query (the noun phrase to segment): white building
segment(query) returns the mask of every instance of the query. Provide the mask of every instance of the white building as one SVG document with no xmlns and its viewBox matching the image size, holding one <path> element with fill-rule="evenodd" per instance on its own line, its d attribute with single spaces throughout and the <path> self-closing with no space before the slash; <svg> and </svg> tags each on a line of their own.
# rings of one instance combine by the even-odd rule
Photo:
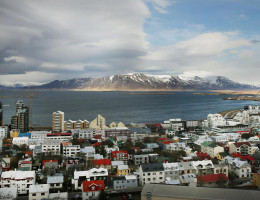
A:
<svg viewBox="0 0 260 200">
<path fill-rule="evenodd" d="M 223 159 L 223 160 L 225 163 L 229 165 L 229 171 L 235 173 L 235 175 L 239 178 L 251 177 L 252 176 L 251 167 L 247 162 L 248 161 L 241 161 L 240 158 L 233 158 L 229 156 L 228 156 Z"/>
<path fill-rule="evenodd" d="M 149 163 L 149 155 L 147 154 L 142 154 L 138 155 L 134 155 L 134 164 L 137 165 L 148 163 Z"/>
<path fill-rule="evenodd" d="M 43 141 L 42 148 L 42 152 L 45 153 L 51 153 L 55 155 L 60 155 L 61 147 L 61 141 L 59 140 L 51 140 L 47 139 Z"/>
<path fill-rule="evenodd" d="M 86 155 L 86 159 L 89 160 L 90 159 L 94 159 L 95 149 L 95 148 L 91 146 L 92 147 L 88 147 L 82 148 L 81 147 L 80 152 L 84 153 Z"/>
<path fill-rule="evenodd" d="M 165 174 L 165 179 L 173 181 L 173 180 L 177 180 L 179 176 L 179 167 L 178 163 L 163 163 L 164 170 Z"/>
<path fill-rule="evenodd" d="M 151 163 L 147 164 L 141 164 L 139 168 L 139 174 L 140 172 L 139 181 L 140 182 L 142 186 L 148 183 L 163 183 L 165 179 L 164 170 L 163 164 L 159 163 Z"/>
<path fill-rule="evenodd" d="M 229 141 L 228 137 L 224 135 L 219 135 L 217 136 L 211 136 L 211 138 L 214 142 L 219 143 L 217 142 L 221 143 L 224 143 Z"/>
<path fill-rule="evenodd" d="M 47 138 L 47 134 L 52 133 L 48 131 L 32 131 L 31 134 L 31 139 L 46 139 Z"/>
<path fill-rule="evenodd" d="M 206 153 L 212 158 L 216 157 L 218 153 L 223 152 L 224 152 L 224 148 L 222 146 L 218 146 L 216 143 L 214 143 L 205 142 L 201 144 L 201 152 Z"/>
<path fill-rule="evenodd" d="M 27 137 L 14 137 L 12 143 L 14 144 L 12 145 L 16 145 L 19 146 L 24 145 L 28 146 L 28 144 L 29 138 Z"/>
<path fill-rule="evenodd" d="M 185 151 L 186 145 L 187 144 L 183 143 L 177 142 L 179 143 L 174 143 L 166 144 L 166 150 L 173 152 L 176 151 Z"/>
<path fill-rule="evenodd" d="M 79 133 L 79 139 L 91 139 L 96 135 L 102 135 L 102 136 L 104 135 L 104 131 L 98 129 L 90 128 L 89 129 L 85 129 L 79 130 L 78 135 Z"/>
<path fill-rule="evenodd" d="M 56 111 L 58 112 L 53 112 L 52 119 L 52 130 L 57 132 L 61 132 L 64 131 L 64 112 L 60 111 Z"/>
<path fill-rule="evenodd" d="M 72 180 L 72 184 L 74 185 L 74 189 L 77 190 L 82 188 L 82 182 L 85 181 L 89 181 L 90 179 L 90 175 L 89 171 L 74 171 L 74 178 Z"/>
<path fill-rule="evenodd" d="M 54 176 L 48 176 L 47 179 L 47 184 L 51 185 L 50 186 L 50 189 L 57 188 L 55 189 L 59 189 L 63 187 L 64 177 L 63 175 L 56 175 Z"/>
<path fill-rule="evenodd" d="M 238 143 L 233 143 L 229 145 L 229 154 L 231 155 L 233 153 L 240 153 L 242 155 L 252 155 L 253 153 L 251 144 L 248 142 L 236 142 Z"/>
<path fill-rule="evenodd" d="M 0 185 L 1 183 L 1 188 L 17 187 L 18 191 L 18 194 L 27 194 L 30 185 L 35 185 L 35 181 L 36 177 L 35 175 L 35 171 L 6 171 L 1 173 L 1 180 Z"/>
<path fill-rule="evenodd" d="M 49 184 L 41 184 L 37 185 L 30 185 L 29 190 L 29 200 L 37 200 L 48 199 L 49 195 Z"/>
<path fill-rule="evenodd" d="M 6 133 L 5 128 L 0 127 L 0 138 L 2 138 L 6 137 Z"/>
<path fill-rule="evenodd" d="M 80 153 L 80 145 L 71 145 L 73 144 L 67 146 L 63 146 L 63 156 L 68 157 L 76 156 L 76 155 Z"/>
<path fill-rule="evenodd" d="M 207 117 L 208 126 L 210 127 L 225 126 L 226 124 L 226 120 L 219 114 L 209 114 Z"/>
</svg>

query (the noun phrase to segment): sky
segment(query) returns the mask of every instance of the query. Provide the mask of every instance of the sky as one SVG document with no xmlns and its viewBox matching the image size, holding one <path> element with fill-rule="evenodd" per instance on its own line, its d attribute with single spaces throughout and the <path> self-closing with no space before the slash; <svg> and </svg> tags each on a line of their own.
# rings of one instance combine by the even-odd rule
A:
<svg viewBox="0 0 260 200">
<path fill-rule="evenodd" d="M 260 84 L 260 0 L 132 0 L 22 0 L 0 0 L 0 82 L 11 83 L 21 82 L 26 83 L 46 83 L 57 79 L 62 80 L 74 78 L 93 77 L 98 77 L 137 72 L 165 75 L 176 75 L 181 74 L 203 76 L 225 76 L 235 81 L 254 84 Z"/>
</svg>

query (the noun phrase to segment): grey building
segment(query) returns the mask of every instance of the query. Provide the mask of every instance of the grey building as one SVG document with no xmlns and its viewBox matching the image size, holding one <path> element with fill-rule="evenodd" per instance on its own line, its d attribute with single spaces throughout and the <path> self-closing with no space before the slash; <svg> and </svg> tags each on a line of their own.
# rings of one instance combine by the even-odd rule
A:
<svg viewBox="0 0 260 200">
<path fill-rule="evenodd" d="M 138 182 L 137 177 L 136 175 L 125 175 L 127 176 L 122 176 L 114 177 L 112 181 L 113 181 L 113 188 L 115 189 L 130 188 L 134 188 L 138 186 Z"/>
<path fill-rule="evenodd" d="M 137 165 L 148 163 L 149 163 L 149 155 L 147 154 L 143 154 L 139 155 L 134 155 L 134 164 Z"/>
</svg>

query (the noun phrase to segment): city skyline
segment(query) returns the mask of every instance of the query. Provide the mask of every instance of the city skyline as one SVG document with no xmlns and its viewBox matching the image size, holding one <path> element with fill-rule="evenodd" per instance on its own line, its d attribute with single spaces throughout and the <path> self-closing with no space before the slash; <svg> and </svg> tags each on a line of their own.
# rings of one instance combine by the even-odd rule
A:
<svg viewBox="0 0 260 200">
<path fill-rule="evenodd" d="M 258 79 L 259 49 L 259 0 L 253 0 L 249 2 L 229 0 L 210 1 L 200 0 L 196 1 L 184 0 L 136 0 L 120 1 L 116 0 L 104 1 L 22 1 L 9 1 L 1 0 L 0 5 L 1 49 L 0 76 L 1 82 L 36 82 L 45 83 L 57 79 L 61 80 L 82 77 L 98 77 L 135 72 L 143 72 L 153 74 L 160 74 L 215 75 L 222 75 L 236 81 L 256 84 L 260 83 Z"/>
</svg>

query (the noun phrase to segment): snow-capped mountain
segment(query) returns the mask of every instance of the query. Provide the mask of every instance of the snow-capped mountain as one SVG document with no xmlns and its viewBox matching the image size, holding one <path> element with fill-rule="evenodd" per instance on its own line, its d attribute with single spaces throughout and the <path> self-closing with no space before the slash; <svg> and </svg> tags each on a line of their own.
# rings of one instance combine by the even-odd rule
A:
<svg viewBox="0 0 260 200">
<path fill-rule="evenodd" d="M 43 84 L 42 83 L 34 82 L 19 82 L 17 83 L 5 81 L 6 82 L 1 82 L 0 85 L 0 89 L 17 89 L 27 87 L 39 86 Z"/>
<path fill-rule="evenodd" d="M 78 78 L 67 80 L 56 80 L 52 82 L 38 86 L 28 87 L 23 88 L 38 89 L 69 89 L 92 90 L 132 90 L 206 90 L 213 89 L 211 90 L 220 89 L 257 89 L 258 87 L 251 85 L 238 83 L 231 80 L 227 78 L 220 76 L 206 76 L 198 77 L 200 76 L 170 75 L 155 75 L 140 73 L 131 73 L 129 74 L 117 75 L 98 78 Z"/>
</svg>

